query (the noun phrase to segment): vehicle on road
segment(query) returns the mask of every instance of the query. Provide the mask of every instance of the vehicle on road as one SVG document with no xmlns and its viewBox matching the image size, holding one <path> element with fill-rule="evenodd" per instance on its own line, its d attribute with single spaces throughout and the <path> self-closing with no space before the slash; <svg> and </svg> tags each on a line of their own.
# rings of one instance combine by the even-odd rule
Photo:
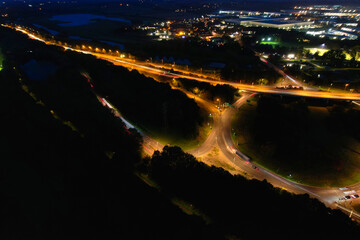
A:
<svg viewBox="0 0 360 240">
<path fill-rule="evenodd" d="M 344 200 L 352 199 L 350 198 L 352 197 L 348 196 L 343 197 L 346 199 Z"/>
<path fill-rule="evenodd" d="M 242 159 L 248 162 L 250 161 L 250 158 L 244 154 L 242 153 L 237 149 L 231 146 L 229 147 L 228 145 L 227 149 L 228 147 L 228 150 L 237 155 Z"/>
<path fill-rule="evenodd" d="M 304 88 L 300 86 L 286 85 L 288 86 L 280 86 L 282 87 L 277 86 L 276 89 L 292 90 L 304 90 Z"/>
<path fill-rule="evenodd" d="M 250 161 L 250 158 L 244 154 L 242 153 L 238 150 L 236 150 L 236 153 L 239 157 L 248 162 Z"/>
<path fill-rule="evenodd" d="M 343 193 L 346 195 L 351 195 L 356 194 L 356 191 L 352 190 L 351 191 L 347 191 Z"/>
<path fill-rule="evenodd" d="M 353 194 L 355 195 L 350 195 L 350 197 L 354 199 L 359 198 L 359 195 L 357 194 Z"/>
</svg>

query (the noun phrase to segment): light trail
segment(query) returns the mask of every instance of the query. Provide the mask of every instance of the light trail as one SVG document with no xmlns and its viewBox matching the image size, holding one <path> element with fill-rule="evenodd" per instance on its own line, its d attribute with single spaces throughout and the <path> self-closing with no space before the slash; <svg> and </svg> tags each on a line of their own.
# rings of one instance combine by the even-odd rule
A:
<svg viewBox="0 0 360 240">
<path fill-rule="evenodd" d="M 175 78 L 184 78 L 212 84 L 225 84 L 230 85 L 236 88 L 253 92 L 295 96 L 306 97 L 330 99 L 353 100 L 354 104 L 360 105 L 358 102 L 354 102 L 360 100 L 360 94 L 348 93 L 337 93 L 317 91 L 297 90 L 280 90 L 270 87 L 256 86 L 224 81 L 192 76 L 184 74 L 164 72 L 164 70 L 149 66 L 145 63 L 139 63 L 123 60 L 118 57 L 76 49 L 46 41 L 26 31 L 20 27 L 13 28 L 14 29 L 27 35 L 32 39 L 37 40 L 49 45 L 54 45 L 65 48 L 64 49 L 92 55 L 97 57 L 129 68 L 129 66 L 138 70 L 153 74 L 157 74 L 168 77 Z M 257 166 L 264 175 L 265 180 L 269 176 L 288 186 L 308 193 L 329 204 L 325 197 L 333 199 L 335 197 L 337 197 L 336 193 L 330 193 L 330 191 L 334 191 L 335 189 L 318 188 L 318 190 L 314 190 L 308 186 L 295 183 L 283 178 L 280 176 L 261 167 Z M 163 145 L 139 131 L 144 140 L 143 146 L 146 152 L 150 155 L 156 150 L 161 150 Z M 120 118 L 125 124 L 127 129 L 135 127 L 125 119 L 121 115 L 106 99 L 100 98 L 102 103 L 107 107 L 113 110 L 116 116 Z M 335 203 L 336 207 L 350 214 L 350 217 L 354 217 L 360 220 L 360 215 L 352 210 Z M 296 80 L 290 77 L 284 73 L 288 79 L 298 84 Z M 352 186 L 360 191 L 360 183 Z M 227 146 L 229 146 L 226 139 L 223 134 L 223 142 Z M 321 191 L 328 191 L 325 196 Z M 263 62 L 268 63 L 265 59 L 260 58 Z M 239 101 L 237 108 L 242 104 Z M 2 24 L 3 26 L 12 28 L 12 27 Z M 186 72 L 190 74 L 199 75 L 190 72 Z M 217 142 L 220 138 L 215 137 Z M 225 133 L 217 133 L 221 134 Z"/>
<path fill-rule="evenodd" d="M 360 103 L 355 101 L 352 101 L 352 103 L 358 106 L 360 106 Z"/>
<path fill-rule="evenodd" d="M 28 32 L 20 27 L 15 27 L 14 29 L 28 35 L 31 38 L 45 43 L 49 45 L 54 45 L 62 47 L 67 50 L 70 50 L 93 55 L 101 59 L 109 61 L 115 64 L 127 67 L 130 66 L 140 71 L 152 74 L 157 74 L 171 78 L 183 78 L 212 84 L 229 85 L 238 89 L 261 93 L 285 95 L 304 97 L 344 100 L 360 101 L 360 94 L 356 93 L 338 93 L 318 91 L 300 90 L 281 90 L 271 87 L 257 86 L 225 81 L 193 76 L 194 75 L 199 75 L 196 73 L 192 73 L 187 71 L 188 74 L 173 73 L 165 72 L 164 74 L 164 69 L 155 68 L 153 63 L 152 66 L 148 66 L 148 63 L 137 61 L 131 62 L 126 60 L 120 59 L 118 57 L 106 54 L 97 53 L 71 48 L 67 46 L 56 44 L 42 39 Z M 285 77 L 298 85 L 304 86 L 303 85 L 288 75 L 282 72 L 281 74 Z M 272 64 L 268 62 L 264 59 L 260 57 L 260 60 L 267 64 Z M 2 26 L 13 28 L 3 24 Z M 157 64 L 158 68 L 162 65 Z M 308 87 L 304 88 L 312 89 Z"/>
</svg>

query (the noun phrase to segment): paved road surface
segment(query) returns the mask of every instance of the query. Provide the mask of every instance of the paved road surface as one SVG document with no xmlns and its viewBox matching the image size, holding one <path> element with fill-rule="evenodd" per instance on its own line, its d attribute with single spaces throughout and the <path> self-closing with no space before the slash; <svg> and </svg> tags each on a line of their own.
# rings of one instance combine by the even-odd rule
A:
<svg viewBox="0 0 360 240">
<path fill-rule="evenodd" d="M 214 146 L 218 146 L 227 158 L 251 176 L 260 180 L 265 179 L 272 184 L 277 187 L 283 188 L 291 192 L 298 193 L 306 193 L 324 202 L 327 206 L 339 208 L 353 217 L 360 220 L 360 214 L 351 210 L 351 202 L 360 200 L 339 200 L 352 191 L 360 193 L 360 183 L 359 183 L 339 189 L 335 188 L 325 188 L 315 187 L 299 184 L 288 180 L 253 163 L 246 161 L 238 156 L 234 151 L 235 147 L 232 141 L 231 134 L 231 120 L 237 109 L 229 108 L 222 112 L 217 112 L 211 104 L 194 96 L 197 103 L 212 113 L 214 118 L 213 127 L 212 131 L 203 145 L 196 149 L 188 151 L 196 156 L 201 156 L 212 150 Z M 216 80 L 183 73 L 181 74 L 165 73 L 156 66 L 149 66 L 143 63 L 133 62 L 109 55 L 73 49 L 63 46 L 66 49 L 94 55 L 100 58 L 128 68 L 134 68 L 148 73 L 157 74 L 173 78 L 185 78 L 215 84 L 228 84 L 234 87 L 254 92 L 276 94 L 310 97 L 333 99 L 345 99 L 349 100 L 360 101 L 360 94 L 344 93 L 338 93 L 315 91 L 307 86 L 299 84 L 299 82 L 277 69 L 280 74 L 293 83 L 304 87 L 308 91 L 292 90 L 289 91 L 276 89 L 272 87 L 254 86 L 230 82 Z M 161 150 L 164 146 L 148 136 L 144 132 L 139 131 L 144 140 L 143 148 L 150 155 L 156 150 Z M 106 99 L 98 97 L 101 102 L 107 107 L 113 110 L 115 116 L 121 118 L 124 122 L 127 128 L 133 128 L 135 127 L 120 115 Z M 33 39 L 54 45 L 20 28 L 16 28 L 16 30 L 23 32 Z M 238 109 L 252 94 L 246 94 L 233 105 Z"/>
</svg>

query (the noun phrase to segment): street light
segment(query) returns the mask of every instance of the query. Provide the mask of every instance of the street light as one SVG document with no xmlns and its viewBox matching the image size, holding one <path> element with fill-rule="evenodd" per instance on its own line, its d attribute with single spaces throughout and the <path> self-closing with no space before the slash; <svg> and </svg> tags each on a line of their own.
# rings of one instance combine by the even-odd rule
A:
<svg viewBox="0 0 360 240">
<path fill-rule="evenodd" d="M 346 84 L 345 85 L 344 91 L 345 89 L 346 91 L 346 89 L 349 85 L 349 83 L 348 83 Z"/>
</svg>

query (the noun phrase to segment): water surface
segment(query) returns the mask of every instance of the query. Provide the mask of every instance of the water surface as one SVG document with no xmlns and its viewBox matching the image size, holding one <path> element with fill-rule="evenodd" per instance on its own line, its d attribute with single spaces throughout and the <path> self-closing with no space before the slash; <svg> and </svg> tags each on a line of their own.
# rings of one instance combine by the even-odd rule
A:
<svg viewBox="0 0 360 240">
<path fill-rule="evenodd" d="M 77 36 L 69 36 L 70 39 L 81 40 L 91 41 L 93 39 L 79 37 Z"/>
<path fill-rule="evenodd" d="M 50 62 L 46 61 L 37 61 L 33 59 L 22 66 L 22 68 L 27 75 L 30 79 L 30 80 L 39 81 L 46 80 L 50 75 L 55 73 L 58 68 L 56 65 Z"/>
<path fill-rule="evenodd" d="M 125 48 L 123 44 L 113 42 L 109 41 L 105 41 L 101 40 L 100 42 L 108 44 L 113 46 L 117 46 L 120 47 L 121 50 L 125 50 L 123 49 Z"/>
<path fill-rule="evenodd" d="M 92 23 L 94 23 L 98 20 L 101 19 L 121 22 L 131 24 L 131 21 L 121 18 L 111 18 L 99 15 L 89 14 L 65 14 L 61 15 L 56 15 L 49 19 L 53 21 L 58 21 L 65 22 L 57 25 L 64 27 L 78 26 L 85 25 Z"/>
<path fill-rule="evenodd" d="M 49 29 L 43 26 L 37 24 L 33 24 L 35 27 L 46 30 L 47 31 L 51 34 L 53 35 L 57 35 L 59 32 Z"/>
</svg>

